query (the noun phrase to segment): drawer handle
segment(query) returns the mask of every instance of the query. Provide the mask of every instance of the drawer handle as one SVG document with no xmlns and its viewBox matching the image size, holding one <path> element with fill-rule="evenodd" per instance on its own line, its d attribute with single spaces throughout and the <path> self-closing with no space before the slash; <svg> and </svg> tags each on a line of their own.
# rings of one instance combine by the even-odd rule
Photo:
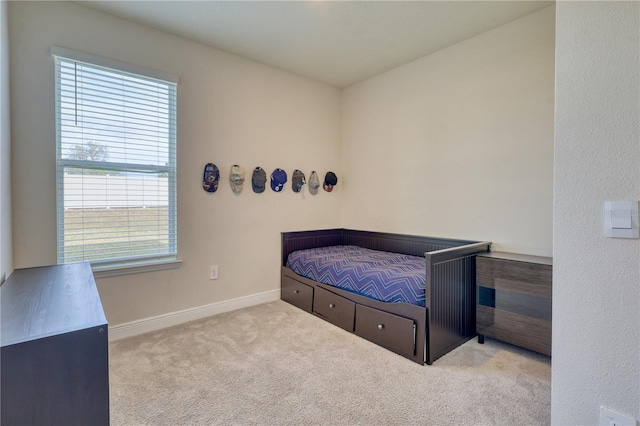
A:
<svg viewBox="0 0 640 426">
<path fill-rule="evenodd" d="M 378 324 L 377 328 L 380 330 L 383 330 L 384 329 L 384 325 L 382 324 Z"/>
<path fill-rule="evenodd" d="M 335 306 L 333 303 L 330 303 L 329 306 L 329 308 L 333 309 Z"/>
<path fill-rule="evenodd" d="M 299 293 L 299 290 L 293 290 L 294 295 L 295 294 Z"/>
</svg>

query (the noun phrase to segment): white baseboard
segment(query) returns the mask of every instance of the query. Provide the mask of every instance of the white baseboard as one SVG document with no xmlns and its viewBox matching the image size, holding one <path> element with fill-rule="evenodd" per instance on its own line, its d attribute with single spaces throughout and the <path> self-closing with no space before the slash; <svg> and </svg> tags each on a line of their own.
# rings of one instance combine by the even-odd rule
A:
<svg viewBox="0 0 640 426">
<path fill-rule="evenodd" d="M 145 333 L 176 325 L 219 314 L 273 301 L 280 299 L 280 289 L 278 289 L 252 295 L 202 306 L 185 310 L 178 311 L 121 324 L 114 326 L 109 326 L 109 341 L 112 341 Z"/>
</svg>

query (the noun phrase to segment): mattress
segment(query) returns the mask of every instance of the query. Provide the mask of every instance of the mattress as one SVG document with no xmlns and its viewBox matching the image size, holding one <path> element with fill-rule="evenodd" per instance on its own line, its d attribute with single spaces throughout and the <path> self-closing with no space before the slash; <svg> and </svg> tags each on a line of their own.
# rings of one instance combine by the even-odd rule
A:
<svg viewBox="0 0 640 426">
<path fill-rule="evenodd" d="M 425 283 L 426 267 L 425 258 L 421 257 L 378 251 L 349 245 L 308 249 L 292 252 L 288 257 L 286 265 L 297 274 L 315 281 L 333 286 L 378 300 L 391 303 L 403 302 L 425 307 Z"/>
</svg>

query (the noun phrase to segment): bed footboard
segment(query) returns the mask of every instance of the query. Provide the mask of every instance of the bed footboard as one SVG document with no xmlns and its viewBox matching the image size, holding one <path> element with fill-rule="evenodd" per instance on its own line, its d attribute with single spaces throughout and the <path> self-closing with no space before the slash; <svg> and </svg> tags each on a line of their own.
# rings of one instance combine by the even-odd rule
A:
<svg viewBox="0 0 640 426">
<path fill-rule="evenodd" d="M 425 253 L 427 268 L 425 292 L 425 304 L 427 308 L 427 328 L 428 332 L 426 354 L 426 362 L 431 365 L 435 360 L 476 335 L 475 326 L 476 319 L 475 304 L 476 292 L 475 269 L 475 260 L 476 254 L 489 251 L 491 243 L 487 242 L 481 242 L 433 252 Z"/>
</svg>

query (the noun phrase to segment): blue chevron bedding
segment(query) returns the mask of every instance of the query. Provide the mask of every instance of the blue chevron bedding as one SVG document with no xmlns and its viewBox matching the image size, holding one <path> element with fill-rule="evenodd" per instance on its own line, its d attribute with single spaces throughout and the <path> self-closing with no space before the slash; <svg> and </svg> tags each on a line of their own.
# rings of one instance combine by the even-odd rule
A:
<svg viewBox="0 0 640 426">
<path fill-rule="evenodd" d="M 425 279 L 426 269 L 425 258 L 386 252 L 377 251 L 355 246 L 344 245 L 309 249 L 292 252 L 288 257 L 286 265 L 297 274 L 318 282 L 330 285 L 375 299 L 387 302 L 403 302 L 425 307 Z"/>
</svg>

